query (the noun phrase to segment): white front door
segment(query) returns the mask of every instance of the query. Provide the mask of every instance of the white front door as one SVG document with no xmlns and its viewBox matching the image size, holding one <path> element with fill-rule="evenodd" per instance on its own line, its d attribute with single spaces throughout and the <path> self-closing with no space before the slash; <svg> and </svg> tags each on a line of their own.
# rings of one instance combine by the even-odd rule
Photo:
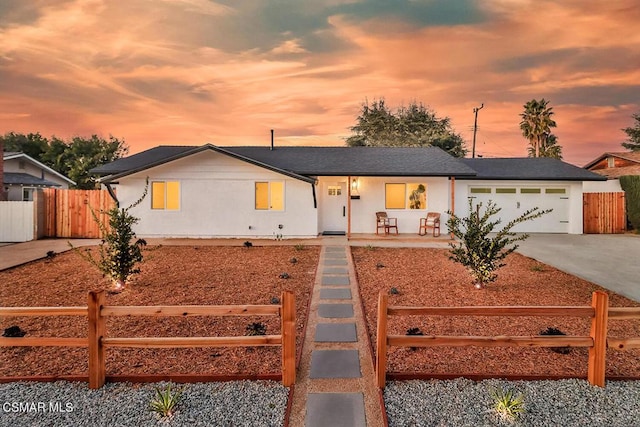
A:
<svg viewBox="0 0 640 427">
<path fill-rule="evenodd" d="M 347 193 L 346 182 L 321 182 L 321 189 L 322 193 L 320 198 L 321 208 L 321 232 L 329 234 L 338 234 L 345 233 L 347 228 Z"/>
</svg>

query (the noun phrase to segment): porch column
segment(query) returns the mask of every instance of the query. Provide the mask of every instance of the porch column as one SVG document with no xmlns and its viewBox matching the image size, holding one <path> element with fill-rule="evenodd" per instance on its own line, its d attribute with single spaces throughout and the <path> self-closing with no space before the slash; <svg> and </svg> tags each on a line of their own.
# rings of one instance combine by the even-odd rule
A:
<svg viewBox="0 0 640 427">
<path fill-rule="evenodd" d="M 349 240 L 351 236 L 351 176 L 348 176 L 347 181 L 347 239 Z"/>
<path fill-rule="evenodd" d="M 450 210 L 452 214 L 455 214 L 455 177 L 450 177 L 451 187 L 451 197 Z M 452 232 L 450 232 L 450 238 L 453 240 L 454 236 Z"/>
</svg>

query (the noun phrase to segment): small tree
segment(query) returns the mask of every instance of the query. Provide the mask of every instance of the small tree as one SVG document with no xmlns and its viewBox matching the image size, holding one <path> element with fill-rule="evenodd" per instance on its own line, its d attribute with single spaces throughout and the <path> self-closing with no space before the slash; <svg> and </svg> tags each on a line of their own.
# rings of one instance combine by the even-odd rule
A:
<svg viewBox="0 0 640 427">
<path fill-rule="evenodd" d="M 497 277 L 496 271 L 505 264 L 501 261 L 518 248 L 517 241 L 522 241 L 529 237 L 528 233 L 517 236 L 511 229 L 520 223 L 537 218 L 552 211 L 551 209 L 542 211 L 537 207 L 526 211 L 521 215 L 508 223 L 500 230 L 489 236 L 501 222 L 501 220 L 492 221 L 491 218 L 502 210 L 494 202 L 489 201 L 485 210 L 481 214 L 482 202 L 474 207 L 471 199 L 469 199 L 469 217 L 459 217 L 450 212 L 447 224 L 451 233 L 459 240 L 455 243 L 450 243 L 450 259 L 461 264 L 466 267 L 472 277 L 476 289 L 482 289 L 489 283 L 495 281 Z"/>
<path fill-rule="evenodd" d="M 620 185 L 625 194 L 627 217 L 630 223 L 636 231 L 636 233 L 640 233 L 640 176 L 621 176 L 619 179 Z"/>
<path fill-rule="evenodd" d="M 95 259 L 88 249 L 82 252 L 74 248 L 81 256 L 95 266 L 106 276 L 113 280 L 116 292 L 122 290 L 132 275 L 140 273 L 139 265 L 143 260 L 142 248 L 147 245 L 145 239 L 137 239 L 132 227 L 140 220 L 130 214 L 129 210 L 141 203 L 148 193 L 148 181 L 142 197 L 127 208 L 115 207 L 105 212 L 109 216 L 108 227 L 98 218 L 95 212 L 91 209 L 92 216 L 98 225 L 104 237 L 99 247 L 99 259 Z"/>
</svg>

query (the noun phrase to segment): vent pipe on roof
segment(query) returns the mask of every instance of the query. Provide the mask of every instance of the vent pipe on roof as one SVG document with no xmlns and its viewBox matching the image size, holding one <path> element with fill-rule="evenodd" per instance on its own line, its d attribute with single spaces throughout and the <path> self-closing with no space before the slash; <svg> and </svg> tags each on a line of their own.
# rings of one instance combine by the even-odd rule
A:
<svg viewBox="0 0 640 427">
<path fill-rule="evenodd" d="M 274 129 L 271 129 L 271 141 L 270 150 L 273 150 L 274 148 Z"/>
</svg>

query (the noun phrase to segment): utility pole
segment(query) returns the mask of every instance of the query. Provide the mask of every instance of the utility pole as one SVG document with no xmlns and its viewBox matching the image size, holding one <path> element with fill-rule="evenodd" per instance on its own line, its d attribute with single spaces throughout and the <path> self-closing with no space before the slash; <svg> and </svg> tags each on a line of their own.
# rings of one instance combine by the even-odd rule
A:
<svg viewBox="0 0 640 427">
<path fill-rule="evenodd" d="M 475 158 L 476 137 L 477 129 L 477 123 L 478 111 L 484 107 L 484 106 L 483 102 L 480 107 L 474 107 L 473 111 L 475 115 L 474 124 L 473 138 L 472 153 L 472 158 Z"/>
</svg>

